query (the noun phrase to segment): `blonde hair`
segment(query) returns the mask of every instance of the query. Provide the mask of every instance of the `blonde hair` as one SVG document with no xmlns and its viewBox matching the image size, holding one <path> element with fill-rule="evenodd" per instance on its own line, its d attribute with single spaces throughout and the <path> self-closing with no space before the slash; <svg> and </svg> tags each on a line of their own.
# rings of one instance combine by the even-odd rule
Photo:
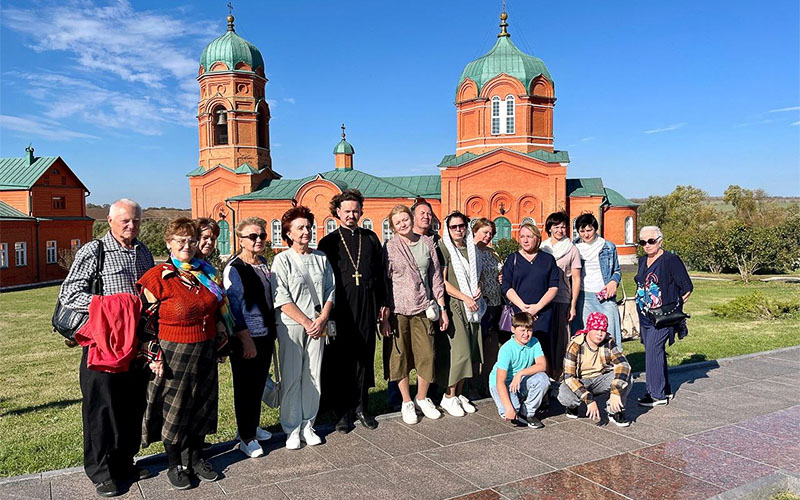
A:
<svg viewBox="0 0 800 500">
<path fill-rule="evenodd" d="M 255 225 L 261 228 L 266 233 L 266 221 L 262 218 L 254 216 L 243 219 L 239 222 L 236 227 L 236 234 L 241 237 L 243 236 L 242 232 L 244 228 L 251 225 Z"/>
<path fill-rule="evenodd" d="M 533 235 L 537 238 L 537 242 L 534 246 L 534 251 L 538 251 L 541 244 L 542 240 L 541 232 L 539 230 L 534 224 L 530 223 L 523 223 L 520 227 L 519 233 L 524 229 L 531 231 Z"/>
<path fill-rule="evenodd" d="M 401 213 L 405 213 L 409 215 L 409 217 L 413 224 L 413 214 L 410 208 L 401 204 L 397 204 L 399 205 L 394 206 L 390 212 L 388 216 L 390 227 L 394 232 L 395 230 L 393 219 L 393 215 L 394 216 Z"/>
</svg>

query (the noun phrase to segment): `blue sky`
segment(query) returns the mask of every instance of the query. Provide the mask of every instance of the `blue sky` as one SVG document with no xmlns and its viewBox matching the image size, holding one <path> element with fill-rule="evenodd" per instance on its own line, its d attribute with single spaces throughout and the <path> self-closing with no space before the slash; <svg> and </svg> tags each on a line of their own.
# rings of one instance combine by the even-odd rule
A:
<svg viewBox="0 0 800 500">
<path fill-rule="evenodd" d="M 764 190 L 773 195 L 800 196 L 800 4 L 795 0 L 776 0 L 764 5 L 746 1 L 606 2 L 507 1 L 512 41 L 521 49 L 545 60 L 556 87 L 555 148 L 570 151 L 569 177 L 601 176 L 606 184 L 633 198 L 667 193 L 678 184 L 691 184 L 719 196 L 730 183 Z M 185 174 L 197 166 L 196 106 L 199 94 L 195 79 L 202 47 L 225 31 L 226 1 L 169 2 L 5 0 L 0 15 L 0 156 L 21 156 L 29 141 L 39 155 L 61 155 L 92 191 L 89 201 L 102 204 L 124 195 L 148 205 L 189 207 L 189 188 Z M 274 169 L 287 179 L 333 169 L 332 148 L 338 141 L 342 121 L 356 150 L 355 167 L 377 175 L 434 174 L 441 157 L 455 151 L 455 85 L 466 63 L 488 51 L 496 39 L 501 1 L 472 0 L 425 2 L 297 2 L 235 1 L 236 32 L 259 47 L 265 60 L 272 115 L 271 136 Z"/>
</svg>

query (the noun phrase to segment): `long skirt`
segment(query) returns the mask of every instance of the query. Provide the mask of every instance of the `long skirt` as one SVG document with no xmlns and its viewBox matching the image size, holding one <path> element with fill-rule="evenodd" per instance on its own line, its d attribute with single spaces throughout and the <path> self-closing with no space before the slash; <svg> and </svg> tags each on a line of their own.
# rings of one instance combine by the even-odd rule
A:
<svg viewBox="0 0 800 500">
<path fill-rule="evenodd" d="M 453 299 L 451 308 L 450 323 L 446 335 L 436 335 L 436 380 L 443 385 L 446 380 L 447 386 L 454 386 L 461 380 L 473 376 L 473 363 L 482 363 L 483 357 L 480 323 L 468 323 L 462 311 L 462 305 L 457 301 Z"/>
<path fill-rule="evenodd" d="M 162 441 L 169 444 L 182 445 L 189 439 L 216 433 L 218 408 L 218 367 L 214 339 L 196 343 L 179 343 L 161 340 L 160 345 L 163 353 L 164 367 L 164 375 L 159 378 L 152 374 L 147 390 L 147 407 L 143 423 L 142 438 L 142 445 L 146 446 L 153 442 Z"/>
<path fill-rule="evenodd" d="M 600 302 L 594 293 L 585 293 L 581 290 L 576 303 L 576 316 L 572 324 L 573 331 L 577 331 L 584 328 L 589 315 L 593 312 L 600 312 L 606 315 L 609 324 L 608 331 L 619 347 L 622 348 L 622 342 L 621 329 L 618 306 L 613 298 Z"/>
</svg>

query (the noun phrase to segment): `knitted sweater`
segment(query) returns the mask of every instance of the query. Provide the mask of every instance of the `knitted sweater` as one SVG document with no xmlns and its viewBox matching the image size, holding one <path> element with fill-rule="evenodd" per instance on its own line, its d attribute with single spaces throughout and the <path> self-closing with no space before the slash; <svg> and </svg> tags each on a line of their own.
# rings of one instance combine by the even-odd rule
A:
<svg viewBox="0 0 800 500">
<path fill-rule="evenodd" d="M 158 339 L 180 343 L 198 343 L 215 338 L 217 332 L 216 323 L 218 319 L 220 303 L 214 294 L 192 276 L 185 273 L 180 274 L 171 264 L 163 264 L 150 269 L 138 282 L 145 303 L 158 303 Z"/>
</svg>

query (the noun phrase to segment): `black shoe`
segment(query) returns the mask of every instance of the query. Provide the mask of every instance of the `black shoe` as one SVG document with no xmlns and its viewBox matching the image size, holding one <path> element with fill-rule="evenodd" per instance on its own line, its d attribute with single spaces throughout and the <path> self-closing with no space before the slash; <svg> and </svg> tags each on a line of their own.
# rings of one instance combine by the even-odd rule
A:
<svg viewBox="0 0 800 500">
<path fill-rule="evenodd" d="M 179 465 L 177 466 L 170 467 L 167 473 L 167 477 L 171 485 L 178 490 L 185 490 L 191 488 L 191 482 L 190 477 L 185 467 Z"/>
<path fill-rule="evenodd" d="M 579 410 L 580 406 L 572 408 L 567 407 L 565 410 L 566 417 L 572 419 L 578 419 L 579 417 Z"/>
<path fill-rule="evenodd" d="M 351 429 L 351 421 L 349 413 L 345 413 L 337 422 L 335 425 L 336 432 L 343 434 L 347 434 Z"/>
<path fill-rule="evenodd" d="M 101 483 L 95 485 L 97 494 L 102 497 L 114 497 L 120 495 L 120 492 L 115 481 L 112 478 Z"/>
<path fill-rule="evenodd" d="M 664 406 L 669 403 L 669 399 L 665 398 L 666 399 L 660 399 L 654 398 L 647 392 L 642 398 L 638 398 L 638 402 L 639 406 L 648 407 Z"/>
<path fill-rule="evenodd" d="M 124 478 L 134 482 L 152 477 L 152 473 L 148 469 L 140 467 L 132 464 L 126 472 Z"/>
<path fill-rule="evenodd" d="M 616 412 L 618 413 L 609 414 L 609 420 L 619 427 L 626 427 L 630 426 L 630 421 L 626 419 L 623 411 Z"/>
<path fill-rule="evenodd" d="M 536 429 L 540 429 L 545 427 L 543 423 L 537 418 L 533 416 L 527 416 L 523 417 L 519 417 L 522 418 L 524 422 L 526 422 L 528 427 L 531 428 Z"/>
<path fill-rule="evenodd" d="M 201 459 L 201 460 L 192 465 L 192 472 L 198 479 L 202 481 L 206 481 L 210 482 L 215 481 L 219 478 L 219 475 L 207 461 Z"/>
<path fill-rule="evenodd" d="M 356 412 L 356 416 L 361 424 L 366 428 L 372 430 L 376 429 L 378 426 L 378 422 L 373 416 L 361 411 Z"/>
</svg>

